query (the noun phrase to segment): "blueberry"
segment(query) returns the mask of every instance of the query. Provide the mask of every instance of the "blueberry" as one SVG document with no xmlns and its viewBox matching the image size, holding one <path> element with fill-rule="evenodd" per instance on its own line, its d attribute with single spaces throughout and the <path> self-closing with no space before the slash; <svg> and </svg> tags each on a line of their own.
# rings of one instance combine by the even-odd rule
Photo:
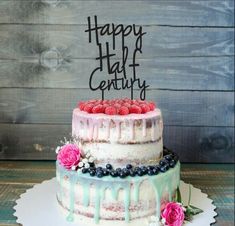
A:
<svg viewBox="0 0 235 226">
<path fill-rule="evenodd" d="M 172 159 L 172 155 L 168 154 L 169 155 L 164 156 L 164 159 L 168 161 L 171 161 Z"/>
<path fill-rule="evenodd" d="M 155 166 L 152 170 L 155 176 L 156 175 L 159 173 L 159 167 L 157 166 Z"/>
<path fill-rule="evenodd" d="M 126 175 L 122 170 L 119 174 L 120 179 L 121 178 L 125 178 L 126 176 Z"/>
<path fill-rule="evenodd" d="M 95 170 L 91 170 L 89 171 L 90 175 L 91 176 L 95 176 L 96 172 Z"/>
<path fill-rule="evenodd" d="M 176 165 L 176 161 L 173 159 L 169 162 L 169 166 L 172 168 Z"/>
<path fill-rule="evenodd" d="M 97 166 L 96 171 L 102 171 L 104 169 L 102 167 L 98 167 Z"/>
<path fill-rule="evenodd" d="M 100 170 L 96 172 L 96 176 L 99 178 L 103 177 L 104 176 L 102 170 Z"/>
<path fill-rule="evenodd" d="M 147 175 L 153 176 L 151 175 L 155 175 L 154 174 L 153 170 L 149 169 L 147 173 L 149 174 Z"/>
<path fill-rule="evenodd" d="M 123 168 L 122 171 L 127 177 L 130 173 L 129 169 L 125 168 Z"/>
<path fill-rule="evenodd" d="M 143 173 L 143 175 L 147 174 L 148 170 L 146 166 L 141 166 L 141 170 Z"/>
<path fill-rule="evenodd" d="M 160 166 L 164 166 L 167 162 L 163 159 L 161 160 L 160 160 L 159 164 Z"/>
<path fill-rule="evenodd" d="M 148 167 L 147 165 L 147 170 L 151 170 L 155 167 L 151 165 L 150 165 Z"/>
<path fill-rule="evenodd" d="M 121 172 L 123 170 L 120 168 L 116 168 L 117 173 L 118 172 Z"/>
<path fill-rule="evenodd" d="M 83 168 L 82 171 L 83 175 L 84 174 L 88 172 L 88 169 L 87 168 Z"/>
<path fill-rule="evenodd" d="M 135 170 L 131 169 L 130 168 L 130 173 L 129 173 L 131 177 L 134 177 L 136 174 Z"/>
<path fill-rule="evenodd" d="M 91 171 L 96 171 L 96 168 L 95 167 L 92 167 L 88 168 L 88 170 L 89 174 L 90 172 Z"/>
<path fill-rule="evenodd" d="M 137 174 L 137 173 L 140 169 L 141 168 L 137 166 L 137 167 L 134 168 L 135 173 Z"/>
<path fill-rule="evenodd" d="M 106 169 L 111 170 L 113 168 L 111 164 L 107 164 L 106 167 Z"/>
<path fill-rule="evenodd" d="M 165 165 L 164 165 L 160 167 L 160 171 L 164 173 L 165 172 L 169 169 L 169 165 L 167 164 Z"/>
<path fill-rule="evenodd" d="M 118 176 L 118 172 L 116 170 L 112 170 L 111 172 L 110 170 L 110 175 L 113 177 L 117 177 Z"/>
<path fill-rule="evenodd" d="M 132 169 L 134 167 L 130 164 L 127 164 L 126 167 L 128 169 Z"/>
<path fill-rule="evenodd" d="M 109 171 L 105 168 L 103 168 L 102 171 L 104 176 L 105 176 L 109 175 Z"/>
<path fill-rule="evenodd" d="M 140 168 L 137 172 L 138 177 L 139 176 L 143 176 L 144 175 L 142 170 Z"/>
</svg>

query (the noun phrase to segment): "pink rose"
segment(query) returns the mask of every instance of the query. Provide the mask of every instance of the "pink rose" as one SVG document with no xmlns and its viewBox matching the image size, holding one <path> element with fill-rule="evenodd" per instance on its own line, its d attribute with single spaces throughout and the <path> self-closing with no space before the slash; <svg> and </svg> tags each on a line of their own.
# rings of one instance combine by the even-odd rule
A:
<svg viewBox="0 0 235 226">
<path fill-rule="evenodd" d="M 60 150 L 57 156 L 57 159 L 61 165 L 65 167 L 66 169 L 70 169 L 74 166 L 77 166 L 80 160 L 80 157 L 81 153 L 77 146 L 74 144 L 65 144 Z"/>
<path fill-rule="evenodd" d="M 166 225 L 169 226 L 181 226 L 183 224 L 184 218 L 184 212 L 182 206 L 178 203 L 174 202 L 170 202 L 168 203 L 167 203 L 164 209 L 161 214 L 162 219 L 164 219 Z"/>
</svg>

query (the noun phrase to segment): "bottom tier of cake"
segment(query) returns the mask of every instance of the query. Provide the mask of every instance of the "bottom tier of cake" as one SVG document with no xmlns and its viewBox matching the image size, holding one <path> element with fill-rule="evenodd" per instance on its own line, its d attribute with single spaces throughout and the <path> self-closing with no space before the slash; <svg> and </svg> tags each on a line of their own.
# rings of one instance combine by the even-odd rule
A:
<svg viewBox="0 0 235 226">
<path fill-rule="evenodd" d="M 150 216 L 160 216 L 161 210 L 167 202 L 172 200 L 175 196 L 180 180 L 180 164 L 178 160 L 176 165 L 165 172 L 160 172 L 156 175 L 148 175 L 122 178 L 107 176 L 101 178 L 95 177 L 75 171 L 68 171 L 57 163 L 57 179 L 58 183 L 57 200 L 68 221 L 74 221 L 78 222 L 78 225 L 87 226 L 91 226 L 99 224 L 103 226 L 108 225 L 129 226 L 148 225 L 147 220 Z"/>
</svg>

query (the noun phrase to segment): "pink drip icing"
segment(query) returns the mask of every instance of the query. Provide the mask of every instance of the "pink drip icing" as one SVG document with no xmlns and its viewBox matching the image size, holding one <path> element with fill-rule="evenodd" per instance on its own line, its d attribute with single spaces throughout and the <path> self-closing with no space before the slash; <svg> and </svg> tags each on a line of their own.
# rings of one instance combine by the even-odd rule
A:
<svg viewBox="0 0 235 226">
<path fill-rule="evenodd" d="M 99 130 L 100 124 L 98 120 L 96 120 L 94 131 L 94 135 L 93 139 L 96 140 L 98 139 L 99 134 Z"/>
<path fill-rule="evenodd" d="M 146 119 L 143 119 L 142 122 L 143 136 L 146 137 L 147 136 L 146 129 Z"/>
<path fill-rule="evenodd" d="M 94 136 L 94 121 L 91 119 L 90 118 L 88 122 L 89 122 L 88 128 L 89 126 L 89 139 L 92 140 Z"/>
<path fill-rule="evenodd" d="M 134 131 L 134 120 L 132 120 L 128 123 L 130 123 L 130 132 L 131 138 L 133 141 L 135 136 Z"/>
<path fill-rule="evenodd" d="M 74 121 L 76 121 L 76 126 L 75 129 L 76 127 L 75 131 L 80 131 L 81 125 L 80 118 L 78 118 Z"/>
<path fill-rule="evenodd" d="M 106 124 L 106 139 L 109 139 L 110 135 L 110 120 L 107 120 L 105 124 Z"/>
<path fill-rule="evenodd" d="M 121 137 L 121 125 L 120 127 L 121 122 L 117 120 L 116 119 L 115 123 L 117 134 L 117 139 L 118 141 Z"/>
<path fill-rule="evenodd" d="M 156 119 L 154 118 L 152 119 L 151 120 L 151 137 L 152 141 L 154 141 L 156 136 L 155 133 L 155 129 L 156 125 L 155 127 L 156 120 L 155 122 Z"/>
<path fill-rule="evenodd" d="M 89 138 L 89 131 L 90 133 L 89 128 L 89 119 L 85 119 L 85 125 L 84 123 L 85 127 L 84 125 L 84 131 L 86 131 L 86 134 L 88 140 Z"/>
</svg>

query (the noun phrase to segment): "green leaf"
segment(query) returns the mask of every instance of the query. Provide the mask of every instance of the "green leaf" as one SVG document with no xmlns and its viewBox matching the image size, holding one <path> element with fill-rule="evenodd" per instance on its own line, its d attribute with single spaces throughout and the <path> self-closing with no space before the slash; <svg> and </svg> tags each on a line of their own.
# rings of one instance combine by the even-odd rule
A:
<svg viewBox="0 0 235 226">
<path fill-rule="evenodd" d="M 191 198 L 191 184 L 189 184 L 189 195 L 188 202 L 188 206 L 190 206 Z"/>
<path fill-rule="evenodd" d="M 188 214 L 189 215 L 185 214 L 185 216 L 184 220 L 191 222 L 193 219 L 192 215 Z"/>
<path fill-rule="evenodd" d="M 176 193 L 177 197 L 176 200 L 177 202 L 182 203 L 182 200 L 180 190 L 178 186 Z"/>
<path fill-rule="evenodd" d="M 190 212 L 193 214 L 191 215 L 196 215 L 203 212 L 203 210 L 194 206 L 190 205 L 189 204 Z"/>
</svg>

